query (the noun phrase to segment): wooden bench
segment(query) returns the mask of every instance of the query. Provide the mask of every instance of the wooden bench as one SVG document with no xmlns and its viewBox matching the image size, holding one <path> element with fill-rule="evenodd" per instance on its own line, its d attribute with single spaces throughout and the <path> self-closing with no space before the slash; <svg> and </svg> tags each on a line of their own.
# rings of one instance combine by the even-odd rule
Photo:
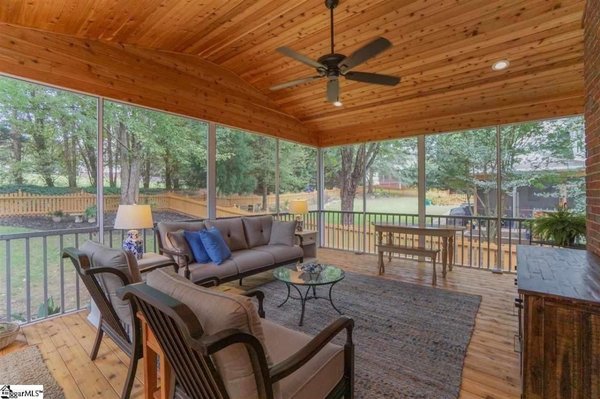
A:
<svg viewBox="0 0 600 399">
<path fill-rule="evenodd" d="M 389 261 L 391 261 L 392 253 L 396 253 L 417 256 L 427 257 L 431 258 L 433 268 L 432 285 L 436 285 L 437 281 L 436 270 L 436 260 L 439 250 L 429 249 L 421 247 L 413 247 L 397 245 L 382 244 L 378 245 L 379 267 L 379 274 L 381 275 L 385 273 L 385 268 L 383 259 L 385 251 L 389 253 Z"/>
</svg>

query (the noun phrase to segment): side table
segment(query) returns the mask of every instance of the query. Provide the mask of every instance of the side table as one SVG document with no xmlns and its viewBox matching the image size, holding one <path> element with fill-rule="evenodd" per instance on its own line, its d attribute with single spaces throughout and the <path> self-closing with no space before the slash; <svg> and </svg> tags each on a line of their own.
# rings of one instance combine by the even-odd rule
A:
<svg viewBox="0 0 600 399">
<path fill-rule="evenodd" d="M 144 399 L 168 399 L 171 381 L 171 368 L 169 363 L 156 338 L 150 329 L 142 313 L 138 312 L 136 316 L 140 319 L 142 334 L 143 360 L 142 358 L 144 377 Z M 158 364 L 160 364 L 160 379 L 157 370 Z"/>
<path fill-rule="evenodd" d="M 295 231 L 296 243 L 303 249 L 304 253 L 304 259 L 317 257 L 317 231 L 311 230 L 305 230 L 301 231 Z"/>
</svg>

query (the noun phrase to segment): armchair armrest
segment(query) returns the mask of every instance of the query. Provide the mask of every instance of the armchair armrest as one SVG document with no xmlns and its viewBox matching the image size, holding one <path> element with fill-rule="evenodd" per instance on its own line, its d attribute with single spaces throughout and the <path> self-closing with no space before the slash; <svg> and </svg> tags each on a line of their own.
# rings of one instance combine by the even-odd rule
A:
<svg viewBox="0 0 600 399">
<path fill-rule="evenodd" d="M 258 307 L 258 313 L 261 318 L 265 318 L 265 314 L 263 305 L 264 303 L 264 297 L 265 297 L 263 292 L 259 290 L 249 290 L 241 294 L 242 295 L 249 297 L 256 297 L 258 301 L 259 306 Z"/>
<path fill-rule="evenodd" d="M 286 377 L 296 371 L 311 359 L 328 343 L 345 328 L 347 336 L 345 346 L 348 347 L 353 347 L 352 334 L 354 323 L 353 319 L 343 316 L 333 322 L 312 339 L 309 343 L 283 361 L 270 367 L 269 371 L 271 382 L 274 383 Z"/>
<path fill-rule="evenodd" d="M 177 263 L 173 261 L 173 262 L 144 267 L 145 268 L 139 268 L 139 272 L 143 274 L 157 269 L 160 268 L 169 266 L 174 267 L 175 271 L 177 272 L 178 267 Z"/>
<path fill-rule="evenodd" d="M 189 279 L 190 275 L 189 266 L 191 259 L 182 251 L 162 247 L 159 252 L 162 256 L 163 254 L 169 255 L 174 258 L 182 258 L 184 261 L 184 270 L 185 268 L 184 276 Z M 176 272 L 179 272 L 180 265 L 176 261 L 174 265 Z"/>
</svg>

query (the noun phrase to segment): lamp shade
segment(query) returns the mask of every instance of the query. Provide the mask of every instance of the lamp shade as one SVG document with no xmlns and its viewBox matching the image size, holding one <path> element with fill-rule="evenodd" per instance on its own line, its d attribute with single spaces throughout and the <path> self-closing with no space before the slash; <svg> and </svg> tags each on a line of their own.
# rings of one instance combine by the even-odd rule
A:
<svg viewBox="0 0 600 399">
<path fill-rule="evenodd" d="M 309 212 L 308 205 L 308 201 L 306 200 L 292 200 L 289 205 L 289 211 L 291 214 L 295 214 L 297 215 L 302 214 L 306 214 Z"/>
<path fill-rule="evenodd" d="M 119 205 L 115 221 L 114 228 L 127 230 L 132 229 L 136 229 L 153 228 L 153 219 L 150 205 Z"/>
</svg>

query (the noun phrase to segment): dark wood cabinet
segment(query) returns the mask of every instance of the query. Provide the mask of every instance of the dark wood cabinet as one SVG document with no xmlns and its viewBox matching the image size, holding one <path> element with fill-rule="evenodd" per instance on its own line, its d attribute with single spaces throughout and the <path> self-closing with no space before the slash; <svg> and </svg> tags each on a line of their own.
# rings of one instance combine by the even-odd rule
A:
<svg viewBox="0 0 600 399">
<path fill-rule="evenodd" d="M 518 285 L 522 308 L 521 315 L 522 377 L 523 399 L 600 399 L 600 258 L 586 251 L 567 249 L 520 246 L 517 251 L 518 263 Z"/>
</svg>

